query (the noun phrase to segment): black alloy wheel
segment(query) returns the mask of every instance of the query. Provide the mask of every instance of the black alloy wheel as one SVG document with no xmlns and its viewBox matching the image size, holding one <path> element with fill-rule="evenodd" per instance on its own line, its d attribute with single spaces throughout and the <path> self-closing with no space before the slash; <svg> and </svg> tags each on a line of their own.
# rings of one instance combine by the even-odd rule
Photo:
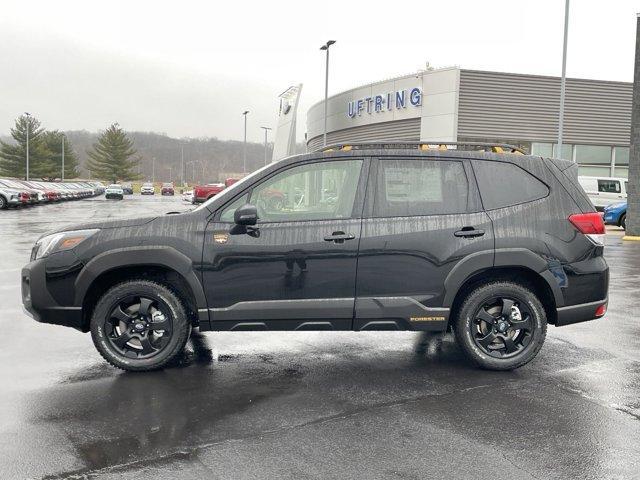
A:
<svg viewBox="0 0 640 480">
<path fill-rule="evenodd" d="M 533 328 L 532 316 L 526 305 L 512 298 L 494 297 L 487 300 L 475 313 L 474 320 L 470 325 L 472 337 L 476 345 L 489 355 L 498 358 L 507 358 L 516 355 L 527 347 L 532 338 Z"/>
<path fill-rule="evenodd" d="M 113 347 L 126 357 L 135 359 L 142 358 L 149 358 L 157 354 L 167 346 L 172 332 L 172 321 L 170 311 L 167 305 L 163 305 L 161 301 L 143 296 L 132 296 L 123 299 L 114 306 L 104 322 L 104 328 L 107 338 Z"/>
<path fill-rule="evenodd" d="M 110 363 L 116 367 L 131 371 L 146 371 L 162 368 L 183 351 L 191 331 L 191 322 L 183 303 L 178 294 L 165 285 L 154 281 L 133 279 L 123 282 L 107 290 L 97 303 L 91 316 L 90 328 L 94 344 L 101 355 Z"/>
<path fill-rule="evenodd" d="M 514 281 L 496 280 L 476 287 L 466 294 L 452 321 L 452 325 L 457 341 L 463 352 L 471 361 L 483 368 L 494 370 L 511 370 L 525 365 L 535 357 L 542 347 L 546 335 L 547 323 L 546 311 L 532 287 Z"/>
</svg>

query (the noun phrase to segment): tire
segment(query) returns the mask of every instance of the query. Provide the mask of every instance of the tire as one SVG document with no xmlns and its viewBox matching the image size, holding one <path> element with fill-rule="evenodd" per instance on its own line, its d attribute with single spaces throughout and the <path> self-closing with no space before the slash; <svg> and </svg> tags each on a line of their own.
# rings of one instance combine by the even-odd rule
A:
<svg viewBox="0 0 640 480">
<path fill-rule="evenodd" d="M 626 214 L 623 214 L 621 217 L 620 221 L 620 225 L 626 232 Z"/>
<path fill-rule="evenodd" d="M 109 289 L 99 300 L 94 310 L 90 323 L 91 334 L 95 346 L 104 359 L 115 367 L 129 371 L 148 371 L 160 369 L 166 365 L 182 352 L 191 332 L 191 325 L 184 306 L 179 297 L 164 285 L 149 280 L 131 280 L 119 284 Z"/>
<path fill-rule="evenodd" d="M 479 367 L 491 370 L 510 370 L 518 368 L 530 362 L 541 349 L 546 335 L 547 325 L 546 313 L 540 301 L 531 289 L 523 285 L 507 281 L 496 281 L 481 286 L 471 291 L 464 300 L 453 323 L 456 340 L 466 356 Z"/>
<path fill-rule="evenodd" d="M 8 205 L 7 200 L 3 197 L 5 196 L 0 195 L 0 210 L 6 209 Z"/>
</svg>

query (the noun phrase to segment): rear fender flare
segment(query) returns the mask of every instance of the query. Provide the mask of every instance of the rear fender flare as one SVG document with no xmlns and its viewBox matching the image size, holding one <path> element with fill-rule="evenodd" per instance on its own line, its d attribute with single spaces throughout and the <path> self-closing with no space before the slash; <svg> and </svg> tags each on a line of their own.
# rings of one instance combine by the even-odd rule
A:
<svg viewBox="0 0 640 480">
<path fill-rule="evenodd" d="M 451 307 L 458 292 L 465 282 L 472 276 L 484 270 L 509 267 L 526 268 L 538 274 L 548 285 L 553 295 L 557 307 L 564 306 L 564 297 L 557 279 L 549 269 L 547 261 L 530 250 L 523 248 L 505 248 L 492 251 L 482 251 L 468 256 L 458 263 L 451 271 L 445 280 L 445 295 L 443 303 L 443 307 Z"/>
</svg>

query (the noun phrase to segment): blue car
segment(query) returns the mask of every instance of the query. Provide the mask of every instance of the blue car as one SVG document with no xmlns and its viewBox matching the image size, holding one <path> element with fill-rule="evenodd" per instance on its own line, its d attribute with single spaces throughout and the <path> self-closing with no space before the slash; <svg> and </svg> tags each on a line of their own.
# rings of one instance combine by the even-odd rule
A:
<svg viewBox="0 0 640 480">
<path fill-rule="evenodd" d="M 609 205 L 604 210 L 604 223 L 608 225 L 614 225 L 619 226 L 626 230 L 626 222 L 627 202 L 622 202 Z"/>
</svg>

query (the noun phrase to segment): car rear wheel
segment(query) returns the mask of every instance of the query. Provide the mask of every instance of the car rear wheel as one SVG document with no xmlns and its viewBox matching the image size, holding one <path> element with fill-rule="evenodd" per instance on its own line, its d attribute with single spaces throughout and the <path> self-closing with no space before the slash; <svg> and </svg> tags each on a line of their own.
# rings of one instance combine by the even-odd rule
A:
<svg viewBox="0 0 640 480">
<path fill-rule="evenodd" d="M 130 371 L 147 371 L 162 368 L 182 351 L 190 334 L 191 326 L 184 306 L 175 293 L 162 284 L 145 280 L 133 280 L 121 283 L 108 290 L 99 300 L 94 310 L 91 320 L 91 332 L 93 341 L 100 354 L 113 366 Z"/>
<path fill-rule="evenodd" d="M 625 231 L 626 229 L 626 214 L 623 214 L 620 220 L 620 225 Z"/>
<path fill-rule="evenodd" d="M 480 367 L 493 370 L 511 370 L 525 365 L 535 357 L 543 345 L 546 334 L 547 323 L 545 310 L 534 292 L 525 286 L 513 282 L 497 281 L 479 287 L 470 292 L 463 302 L 453 326 L 458 343 L 467 357 Z"/>
</svg>

